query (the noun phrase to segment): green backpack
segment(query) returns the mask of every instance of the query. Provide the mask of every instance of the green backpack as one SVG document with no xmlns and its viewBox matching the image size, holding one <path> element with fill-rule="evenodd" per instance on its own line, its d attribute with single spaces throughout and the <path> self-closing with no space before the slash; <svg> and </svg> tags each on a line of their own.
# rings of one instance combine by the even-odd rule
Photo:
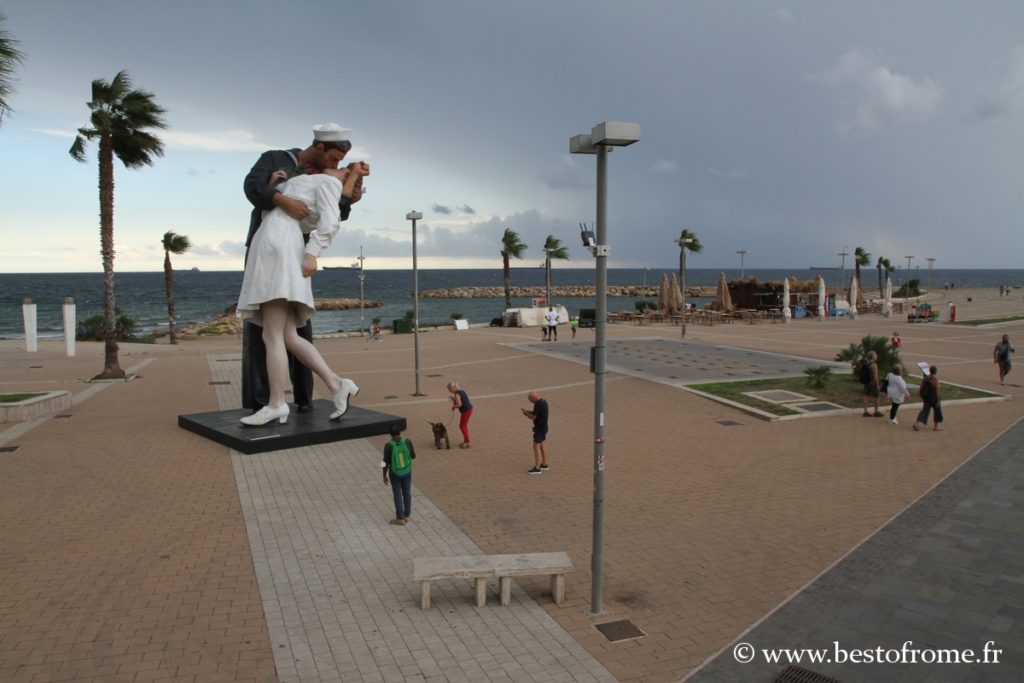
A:
<svg viewBox="0 0 1024 683">
<path fill-rule="evenodd" d="M 391 472 L 397 477 L 402 477 L 411 473 L 412 469 L 412 461 L 408 445 L 407 438 L 401 437 L 398 441 L 390 440 L 391 450 Z"/>
</svg>

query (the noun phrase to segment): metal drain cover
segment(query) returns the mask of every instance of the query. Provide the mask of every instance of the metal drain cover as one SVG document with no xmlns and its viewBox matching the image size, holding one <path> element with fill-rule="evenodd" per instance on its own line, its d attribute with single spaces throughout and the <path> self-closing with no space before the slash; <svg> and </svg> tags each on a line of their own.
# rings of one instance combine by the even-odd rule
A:
<svg viewBox="0 0 1024 683">
<path fill-rule="evenodd" d="M 628 620 L 619 620 L 596 625 L 596 627 L 609 641 L 614 642 L 642 637 L 646 635 L 643 631 L 638 628 Z"/>
<path fill-rule="evenodd" d="M 772 680 L 772 683 L 840 683 L 837 679 L 830 677 L 793 665 L 789 665 Z"/>
<path fill-rule="evenodd" d="M 743 423 L 736 422 L 731 420 L 724 420 L 718 421 L 716 423 L 723 426 L 728 427 L 738 426 L 742 426 Z"/>
<path fill-rule="evenodd" d="M 813 412 L 820 412 L 842 410 L 842 406 L 833 403 L 825 402 L 816 402 L 812 403 L 788 404 L 786 406 L 800 411 Z"/>
<path fill-rule="evenodd" d="M 231 383 L 230 381 L 224 380 L 222 381 L 210 381 L 209 380 L 208 385 L 230 385 Z"/>
<path fill-rule="evenodd" d="M 19 447 L 17 446 L 2 446 L 4 447 L 0 447 L 0 453 L 11 453 L 16 451 Z"/>
</svg>

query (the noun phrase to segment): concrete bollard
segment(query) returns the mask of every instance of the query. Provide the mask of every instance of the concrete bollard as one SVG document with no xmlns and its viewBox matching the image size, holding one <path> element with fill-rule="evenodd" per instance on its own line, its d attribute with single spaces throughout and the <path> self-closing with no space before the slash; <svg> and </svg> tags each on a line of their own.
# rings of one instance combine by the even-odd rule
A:
<svg viewBox="0 0 1024 683">
<path fill-rule="evenodd" d="M 37 324 L 37 307 L 35 301 L 30 298 L 23 299 L 23 313 L 26 347 L 27 352 L 36 352 L 38 349 Z"/>
<path fill-rule="evenodd" d="M 63 319 L 66 353 L 69 358 L 75 356 L 76 312 L 74 299 L 71 297 L 65 297 L 63 307 Z"/>
</svg>

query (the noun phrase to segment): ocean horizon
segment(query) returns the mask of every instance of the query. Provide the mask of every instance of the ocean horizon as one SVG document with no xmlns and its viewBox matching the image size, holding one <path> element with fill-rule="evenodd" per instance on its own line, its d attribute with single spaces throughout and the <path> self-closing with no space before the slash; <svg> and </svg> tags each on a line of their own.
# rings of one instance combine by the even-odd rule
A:
<svg viewBox="0 0 1024 683">
<path fill-rule="evenodd" d="M 22 304 L 27 297 L 37 304 L 37 330 L 40 338 L 63 338 L 62 307 L 65 297 L 74 297 L 78 321 L 103 312 L 103 281 L 101 272 L 73 273 L 0 274 L 0 339 L 24 339 Z M 315 334 L 366 328 L 374 317 L 380 317 L 386 326 L 413 308 L 413 271 L 407 270 L 363 270 L 363 298 L 382 303 L 380 307 L 339 311 L 318 311 L 312 320 Z M 174 271 L 174 289 L 177 326 L 181 328 L 211 320 L 236 303 L 243 271 Z M 136 321 L 138 334 L 167 329 L 167 306 L 163 271 L 114 272 L 116 306 Z M 454 312 L 473 323 L 486 322 L 501 315 L 505 298 L 420 298 L 420 325 L 449 323 Z M 960 288 L 1024 286 L 1024 269 L 934 269 L 931 274 L 931 289 L 950 283 Z M 503 287 L 503 272 L 499 269 L 418 269 L 419 291 L 465 287 Z M 804 268 L 743 268 L 743 276 L 776 281 L 791 276 L 808 280 L 822 274 L 830 291 L 846 286 L 853 269 Z M 359 270 L 344 269 L 319 270 L 312 285 L 316 298 L 360 298 Z M 667 268 L 609 268 L 608 285 L 657 286 L 663 274 L 678 272 Z M 559 268 L 557 264 L 552 268 L 552 287 L 594 285 L 594 268 Z M 740 269 L 687 268 L 687 286 L 714 286 L 723 272 L 729 280 L 740 277 Z M 544 286 L 544 268 L 538 267 L 512 268 L 511 286 Z M 572 313 L 595 306 L 593 297 L 552 297 L 552 303 L 566 306 Z M 868 267 L 861 270 L 862 285 L 867 292 L 878 291 L 877 269 Z M 609 297 L 609 310 L 632 309 L 635 297 Z M 913 274 L 928 290 L 929 276 L 927 269 L 914 270 Z M 529 297 L 513 297 L 513 306 L 529 307 Z M 897 285 L 905 280 L 907 270 L 897 270 L 894 276 Z"/>
</svg>

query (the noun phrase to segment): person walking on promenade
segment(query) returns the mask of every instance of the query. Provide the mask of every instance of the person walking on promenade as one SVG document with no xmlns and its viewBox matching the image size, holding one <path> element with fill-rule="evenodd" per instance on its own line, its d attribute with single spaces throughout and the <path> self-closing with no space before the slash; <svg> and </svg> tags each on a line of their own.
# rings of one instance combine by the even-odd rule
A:
<svg viewBox="0 0 1024 683">
<path fill-rule="evenodd" d="M 902 349 L 902 341 L 898 331 L 894 331 L 892 337 L 890 341 L 890 345 L 893 350 L 896 354 L 900 353 Z"/>
<path fill-rule="evenodd" d="M 531 391 L 528 395 L 528 400 L 534 405 L 532 410 L 523 409 L 522 413 L 533 422 L 533 445 L 534 467 L 527 472 L 533 475 L 540 474 L 549 469 L 545 444 L 548 429 L 549 407 L 547 401 L 539 396 L 536 391 Z"/>
<path fill-rule="evenodd" d="M 870 351 L 867 356 L 866 362 L 866 370 L 862 370 L 861 380 L 864 384 L 863 399 L 863 416 L 883 417 L 883 413 L 879 410 L 880 385 L 879 371 L 877 364 L 877 353 L 874 351 Z M 869 399 L 873 400 L 874 411 L 872 414 L 868 410 L 868 405 Z"/>
<path fill-rule="evenodd" d="M 1004 384 L 1005 376 L 1011 371 L 1011 358 L 1015 350 L 1013 346 L 1009 341 L 1008 335 L 1004 334 L 1000 342 L 995 345 L 993 352 L 993 362 L 997 364 L 999 373 L 1000 385 Z"/>
<path fill-rule="evenodd" d="M 554 312 L 553 307 L 549 307 L 548 311 L 544 316 L 548 332 L 547 337 L 548 341 L 557 341 L 558 313 Z"/>
<path fill-rule="evenodd" d="M 929 370 L 929 374 L 921 383 L 920 394 L 923 402 L 923 406 L 913 425 L 915 431 L 919 430 L 918 423 L 927 428 L 929 414 L 934 410 L 934 431 L 940 431 L 940 425 L 943 421 L 941 406 L 940 384 L 937 374 L 937 367 L 932 365 Z"/>
<path fill-rule="evenodd" d="M 411 499 L 412 461 L 416 458 L 414 447 L 411 441 L 401 436 L 402 429 L 397 425 L 393 425 L 390 430 L 391 439 L 384 445 L 382 465 L 383 471 L 383 483 L 392 487 L 395 509 L 395 518 L 388 522 L 394 525 L 403 525 L 407 523 L 411 514 Z"/>
<path fill-rule="evenodd" d="M 460 388 L 456 382 L 448 382 L 447 387 L 448 391 L 452 394 L 451 398 L 452 404 L 452 411 L 458 410 L 460 413 L 460 420 L 459 427 L 463 437 L 463 442 L 458 447 L 466 449 L 471 447 L 470 437 L 468 426 L 471 417 L 473 413 L 473 406 L 466 391 Z"/>
<path fill-rule="evenodd" d="M 575 340 L 579 324 L 579 320 L 578 316 L 574 316 L 570 318 L 571 338 Z"/>
<path fill-rule="evenodd" d="M 910 395 L 908 388 L 902 374 L 902 367 L 897 363 L 886 377 L 887 388 L 886 392 L 891 404 L 889 412 L 889 420 L 891 424 L 895 425 L 899 424 L 897 420 L 897 413 L 900 407 Z"/>
</svg>

